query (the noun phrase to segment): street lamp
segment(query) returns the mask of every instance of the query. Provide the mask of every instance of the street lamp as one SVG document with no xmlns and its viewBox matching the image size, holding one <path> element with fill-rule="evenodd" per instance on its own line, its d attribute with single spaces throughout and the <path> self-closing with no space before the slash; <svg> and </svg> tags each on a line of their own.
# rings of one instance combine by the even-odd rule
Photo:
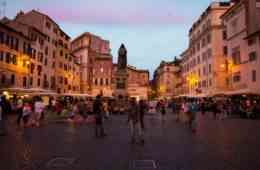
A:
<svg viewBox="0 0 260 170">
<path fill-rule="evenodd" d="M 186 80 L 187 80 L 190 90 L 191 91 L 192 91 L 192 87 L 196 85 L 196 84 L 199 80 L 198 76 L 195 74 L 192 73 L 188 75 Z"/>
</svg>

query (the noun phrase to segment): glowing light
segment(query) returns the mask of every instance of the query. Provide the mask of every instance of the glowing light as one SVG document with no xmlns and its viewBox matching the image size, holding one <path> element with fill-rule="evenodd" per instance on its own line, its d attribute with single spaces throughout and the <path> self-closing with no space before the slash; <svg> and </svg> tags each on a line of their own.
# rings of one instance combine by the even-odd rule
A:
<svg viewBox="0 0 260 170">
<path fill-rule="evenodd" d="M 9 94 L 6 90 L 5 92 L 4 90 L 3 95 L 8 96 Z"/>
</svg>

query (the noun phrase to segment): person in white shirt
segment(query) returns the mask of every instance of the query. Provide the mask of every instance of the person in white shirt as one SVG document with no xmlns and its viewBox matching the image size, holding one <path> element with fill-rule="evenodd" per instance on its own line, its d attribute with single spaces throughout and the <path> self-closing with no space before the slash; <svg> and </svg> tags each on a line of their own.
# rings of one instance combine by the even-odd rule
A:
<svg viewBox="0 0 260 170">
<path fill-rule="evenodd" d="M 35 102 L 34 107 L 34 113 L 35 115 L 34 114 L 35 121 L 34 119 L 35 123 L 35 124 L 38 128 L 40 125 L 40 120 L 44 110 L 44 106 L 45 107 L 43 102 L 41 98 L 39 96 L 39 99 Z"/>
</svg>

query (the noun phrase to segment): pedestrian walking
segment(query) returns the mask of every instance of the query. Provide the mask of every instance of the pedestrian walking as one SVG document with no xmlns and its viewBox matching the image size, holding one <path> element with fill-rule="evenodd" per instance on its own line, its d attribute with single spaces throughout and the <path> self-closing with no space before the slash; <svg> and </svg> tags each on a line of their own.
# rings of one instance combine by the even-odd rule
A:
<svg viewBox="0 0 260 170">
<path fill-rule="evenodd" d="M 28 102 L 30 101 L 25 101 L 23 107 L 23 116 L 22 114 L 23 123 L 24 127 L 28 127 L 32 124 L 33 124 L 34 119 L 33 121 L 32 110 L 32 105 Z"/>
<path fill-rule="evenodd" d="M 197 105 L 196 101 L 195 101 L 191 99 L 192 100 L 188 102 L 188 108 L 189 122 L 189 126 L 192 131 L 192 132 L 196 132 L 196 119 L 197 107 L 198 109 Z"/>
<path fill-rule="evenodd" d="M 103 124 L 102 107 L 101 95 L 97 95 L 95 100 L 93 104 L 93 110 L 95 117 L 95 135 L 98 139 L 98 137 L 102 137 L 106 136 Z"/>
<path fill-rule="evenodd" d="M 158 102 L 159 106 L 159 110 L 161 114 L 161 120 L 164 121 L 165 121 L 166 110 L 166 106 L 164 101 L 162 100 L 160 100 L 159 104 Z"/>
<path fill-rule="evenodd" d="M 43 102 L 41 98 L 39 97 L 37 97 L 37 99 L 35 103 L 34 104 L 34 120 L 33 124 L 34 123 L 36 127 L 39 127 L 40 125 L 40 120 L 41 120 L 44 109 L 44 107 L 45 107 Z"/>
<path fill-rule="evenodd" d="M 140 100 L 139 103 L 139 111 L 140 115 L 139 113 L 140 118 L 140 122 L 141 130 L 144 131 L 145 130 L 144 117 L 145 113 L 147 109 L 147 106 L 144 100 Z"/>
<path fill-rule="evenodd" d="M 80 99 L 80 102 L 78 104 L 78 110 L 81 117 L 85 120 L 87 119 L 86 108 L 85 101 L 82 99 Z"/>
<path fill-rule="evenodd" d="M 7 116 L 11 111 L 11 107 L 10 103 L 6 98 L 5 96 L 1 96 L 0 100 L 1 112 L 0 128 L 0 136 L 4 136 L 7 135 L 7 126 L 6 128 L 7 124 L 6 126 L 7 122 Z"/>
<path fill-rule="evenodd" d="M 4 104 L 3 99 L 4 101 L 4 96 L 0 96 L 0 136 L 5 136 L 6 134 L 6 127 L 5 122 L 6 124 L 5 119 Z"/>
<path fill-rule="evenodd" d="M 20 126 L 21 125 L 21 121 L 23 116 L 23 99 L 22 98 L 18 98 L 17 103 L 16 111 L 17 117 L 17 125 Z"/>
<path fill-rule="evenodd" d="M 104 118 L 107 119 L 109 118 L 109 111 L 108 104 L 106 100 L 103 101 L 103 106 Z"/>
<path fill-rule="evenodd" d="M 131 142 L 132 144 L 139 143 L 139 142 L 143 144 L 144 144 L 144 140 L 141 133 L 140 115 L 139 108 L 137 102 L 135 98 L 131 98 L 130 103 L 129 102 L 127 110 L 128 114 L 128 121 L 130 132 L 131 138 Z"/>
</svg>

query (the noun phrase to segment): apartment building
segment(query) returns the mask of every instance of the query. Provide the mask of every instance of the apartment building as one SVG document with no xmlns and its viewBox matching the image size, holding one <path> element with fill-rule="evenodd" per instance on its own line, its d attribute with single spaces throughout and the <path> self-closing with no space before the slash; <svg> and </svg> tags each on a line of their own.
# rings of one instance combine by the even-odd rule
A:
<svg viewBox="0 0 260 170">
<path fill-rule="evenodd" d="M 225 62 L 225 58 L 223 54 L 223 40 L 222 36 L 224 27 L 221 20 L 221 16 L 233 5 L 229 2 L 212 2 L 209 6 L 201 15 L 198 20 L 194 23 L 189 31 L 189 47 L 182 55 L 181 71 L 184 78 L 183 86 L 186 88 L 186 94 L 193 95 L 209 95 L 225 89 L 226 88 L 225 79 L 225 70 L 221 67 Z"/>
<path fill-rule="evenodd" d="M 10 27 L 9 27 L 4 24 L 0 23 L 0 89 L 9 88 L 16 88 L 20 87 L 27 88 L 29 83 L 28 78 L 29 80 L 29 75 L 30 71 L 29 66 L 29 62 L 31 55 L 31 46 L 29 38 L 20 32 L 18 32 Z"/>
<path fill-rule="evenodd" d="M 58 93 L 79 92 L 79 64 L 72 54 L 70 54 L 70 37 L 61 29 L 57 23 L 48 16 L 35 10 L 33 10 L 26 13 L 20 11 L 13 20 L 6 21 L 5 24 L 28 36 L 31 42 L 32 55 L 29 61 L 30 65 L 29 86 L 35 88 L 35 87 L 53 91 Z"/>
<path fill-rule="evenodd" d="M 162 97 L 171 98 L 174 96 L 178 95 L 180 92 L 179 88 L 180 80 L 180 74 L 179 76 L 180 70 L 180 60 L 176 59 L 175 60 L 170 62 L 162 61 L 157 69 L 155 70 L 154 75 L 154 79 L 156 90 L 157 97 Z"/>
<path fill-rule="evenodd" d="M 231 8 L 223 14 L 222 19 L 225 26 L 225 30 L 223 32 L 223 38 L 225 42 L 223 49 L 227 61 L 225 67 L 227 71 L 226 80 L 226 84 L 231 92 L 238 92 L 240 91 L 256 93 L 260 93 L 260 81 L 259 77 L 260 73 L 260 62 L 259 58 L 260 52 L 260 0 L 236 0 Z"/>
<path fill-rule="evenodd" d="M 92 95 L 96 95 L 102 91 L 104 94 L 111 95 L 111 88 L 112 90 L 111 84 L 112 62 L 112 57 L 110 53 L 110 45 L 109 41 L 105 40 L 100 37 L 87 32 L 74 39 L 71 44 L 71 49 L 73 54 L 77 57 L 80 62 L 80 78 L 81 80 L 80 85 L 81 93 L 87 93 Z"/>
</svg>

